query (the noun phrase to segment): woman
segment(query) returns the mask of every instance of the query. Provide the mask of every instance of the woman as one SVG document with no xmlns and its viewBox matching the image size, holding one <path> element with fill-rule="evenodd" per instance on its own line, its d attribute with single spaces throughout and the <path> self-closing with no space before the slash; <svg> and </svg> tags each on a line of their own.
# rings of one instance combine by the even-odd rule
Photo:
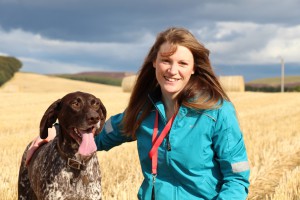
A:
<svg viewBox="0 0 300 200">
<path fill-rule="evenodd" d="M 246 150 L 234 107 L 215 76 L 209 58 L 209 52 L 188 30 L 176 27 L 167 29 L 159 34 L 154 44 L 150 50 L 139 72 L 136 84 L 132 92 L 130 100 L 125 112 L 111 117 L 106 123 L 105 127 L 95 139 L 98 150 L 108 150 L 125 142 L 137 140 L 138 150 L 144 180 L 138 192 L 138 199 L 145 199 L 169 200 L 178 199 L 246 199 L 249 185 L 249 167 Z"/>
</svg>

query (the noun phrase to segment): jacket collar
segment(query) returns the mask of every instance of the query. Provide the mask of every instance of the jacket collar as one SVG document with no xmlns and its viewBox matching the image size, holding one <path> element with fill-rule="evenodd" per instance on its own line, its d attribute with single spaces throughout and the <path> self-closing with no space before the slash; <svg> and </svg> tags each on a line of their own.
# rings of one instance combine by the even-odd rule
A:
<svg viewBox="0 0 300 200">
<path fill-rule="evenodd" d="M 148 97 L 150 101 L 154 107 L 154 109 L 156 109 L 159 113 L 160 117 L 162 118 L 165 123 L 167 123 L 165 112 L 165 108 L 163 103 L 162 100 L 162 96 L 160 88 L 159 87 L 157 88 L 152 92 L 148 94 Z"/>
<path fill-rule="evenodd" d="M 217 120 L 216 113 L 217 115 L 217 113 L 216 109 L 200 110 L 199 110 L 184 106 L 185 105 L 180 105 L 178 113 L 176 118 L 179 118 L 179 120 L 184 119 L 182 118 L 188 115 L 196 115 L 203 114 L 209 117 L 215 121 Z M 159 87 L 157 87 L 154 91 L 148 94 L 148 97 L 150 101 L 154 107 L 154 109 L 158 110 L 161 118 L 163 119 L 165 123 L 167 123 L 164 104 L 163 104 L 161 95 L 162 97 L 161 91 Z M 223 102 L 219 101 L 218 104 L 220 104 Z"/>
<path fill-rule="evenodd" d="M 153 92 L 148 94 L 148 97 L 150 101 L 156 110 L 158 110 L 160 117 L 165 121 L 163 122 L 167 123 L 167 119 L 165 111 L 165 107 L 162 101 L 162 96 L 160 88 L 156 88 Z M 193 109 L 187 107 L 182 105 L 180 105 L 179 110 L 177 116 L 181 118 L 188 114 L 186 113 L 192 112 Z"/>
<path fill-rule="evenodd" d="M 161 101 L 161 97 L 162 95 L 161 91 L 159 87 L 156 87 L 154 91 L 150 92 L 148 95 L 148 97 L 153 105 L 157 104 L 156 103 L 156 102 Z"/>
</svg>

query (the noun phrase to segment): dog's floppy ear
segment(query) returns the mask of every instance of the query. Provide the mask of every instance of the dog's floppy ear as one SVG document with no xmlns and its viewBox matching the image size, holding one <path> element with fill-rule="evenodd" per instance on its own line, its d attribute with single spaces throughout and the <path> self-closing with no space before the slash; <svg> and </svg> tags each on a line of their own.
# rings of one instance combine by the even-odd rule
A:
<svg viewBox="0 0 300 200">
<path fill-rule="evenodd" d="M 61 99 L 59 99 L 57 100 L 51 104 L 45 112 L 41 120 L 40 125 L 40 138 L 42 139 L 46 139 L 48 136 L 48 128 L 51 128 L 54 123 L 56 122 L 60 108 L 60 105 Z"/>
<path fill-rule="evenodd" d="M 104 114 L 104 120 L 102 121 L 101 119 L 100 128 L 101 129 L 102 129 L 104 125 L 106 117 L 107 117 L 107 112 L 105 107 L 101 101 L 100 102 L 100 109 L 98 110 L 99 114 L 100 117 L 101 115 L 101 111 L 103 116 Z"/>
</svg>

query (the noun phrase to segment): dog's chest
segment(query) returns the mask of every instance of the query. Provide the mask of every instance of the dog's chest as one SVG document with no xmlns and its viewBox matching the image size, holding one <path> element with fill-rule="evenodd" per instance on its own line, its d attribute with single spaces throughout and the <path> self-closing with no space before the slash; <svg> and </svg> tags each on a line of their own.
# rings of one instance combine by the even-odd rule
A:
<svg viewBox="0 0 300 200">
<path fill-rule="evenodd" d="M 81 199 L 85 200 L 90 199 L 101 199 L 101 177 L 99 165 L 96 154 L 91 158 L 87 164 L 85 170 L 74 169 L 68 166 L 66 159 L 60 157 L 54 145 L 52 150 L 47 150 L 47 156 L 41 156 L 43 153 L 43 149 L 40 153 L 40 156 L 37 157 L 34 163 L 40 163 L 37 165 L 33 164 L 30 175 L 33 179 L 32 186 L 37 196 L 41 196 L 45 199 Z M 34 175 L 39 172 L 39 177 Z"/>
<path fill-rule="evenodd" d="M 77 175 L 67 170 L 63 170 L 62 172 L 55 177 L 53 182 L 47 184 L 46 187 L 48 191 L 49 199 L 100 199 L 101 197 L 101 184 L 100 179 L 95 179 L 95 177 L 100 177 L 100 174 L 95 173 L 97 174 L 93 174 L 82 171 Z"/>
</svg>

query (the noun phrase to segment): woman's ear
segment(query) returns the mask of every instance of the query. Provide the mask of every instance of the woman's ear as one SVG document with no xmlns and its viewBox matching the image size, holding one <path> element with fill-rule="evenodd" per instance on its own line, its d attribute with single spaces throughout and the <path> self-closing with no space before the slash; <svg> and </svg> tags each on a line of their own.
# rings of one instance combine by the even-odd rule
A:
<svg viewBox="0 0 300 200">
<path fill-rule="evenodd" d="M 152 63 L 154 68 L 156 68 L 156 64 L 154 60 Z"/>
<path fill-rule="evenodd" d="M 195 74 L 196 69 L 197 65 L 195 63 L 193 69 L 193 70 L 191 74 Z"/>
</svg>

